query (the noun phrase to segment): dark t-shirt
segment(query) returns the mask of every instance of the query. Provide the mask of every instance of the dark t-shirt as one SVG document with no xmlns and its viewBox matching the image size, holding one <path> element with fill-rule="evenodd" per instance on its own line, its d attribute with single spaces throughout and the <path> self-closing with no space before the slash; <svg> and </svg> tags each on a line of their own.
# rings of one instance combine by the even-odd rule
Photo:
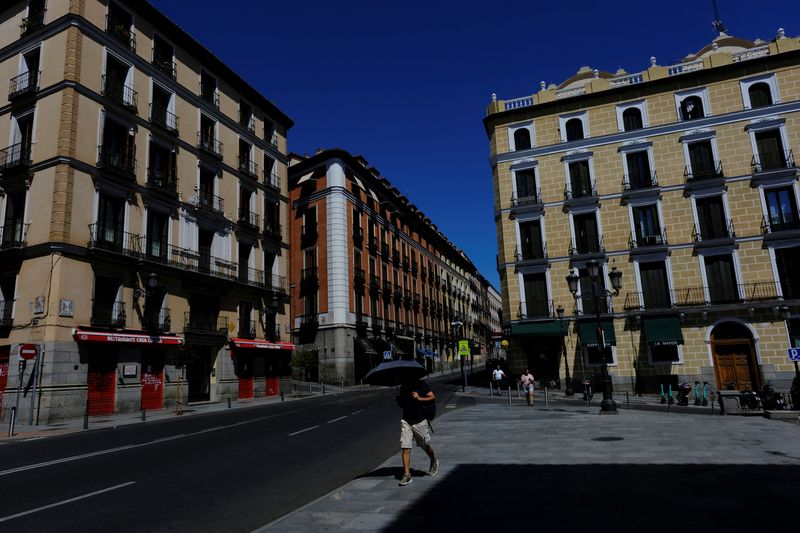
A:
<svg viewBox="0 0 800 533">
<path fill-rule="evenodd" d="M 420 397 L 425 397 L 432 391 L 424 381 L 418 381 L 414 383 L 402 385 L 399 392 L 399 403 L 403 410 L 402 419 L 413 425 L 417 424 L 425 420 L 425 416 L 420 406 L 421 401 L 415 400 L 412 396 L 412 392 L 416 391 Z"/>
</svg>

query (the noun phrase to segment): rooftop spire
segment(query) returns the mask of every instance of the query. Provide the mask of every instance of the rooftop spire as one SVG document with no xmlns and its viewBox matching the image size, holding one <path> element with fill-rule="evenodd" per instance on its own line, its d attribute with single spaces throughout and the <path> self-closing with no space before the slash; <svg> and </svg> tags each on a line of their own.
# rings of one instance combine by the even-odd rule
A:
<svg viewBox="0 0 800 533">
<path fill-rule="evenodd" d="M 726 29 L 720 18 L 718 7 L 717 0 L 712 0 L 712 2 L 714 13 L 714 20 L 712 24 L 719 37 L 726 33 Z"/>
</svg>

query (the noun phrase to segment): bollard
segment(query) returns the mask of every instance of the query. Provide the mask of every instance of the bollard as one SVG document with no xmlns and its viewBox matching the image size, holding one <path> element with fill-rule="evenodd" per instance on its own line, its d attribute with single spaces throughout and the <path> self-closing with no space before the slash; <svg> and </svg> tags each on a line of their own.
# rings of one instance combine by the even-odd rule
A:
<svg viewBox="0 0 800 533">
<path fill-rule="evenodd" d="M 232 407 L 231 402 L 231 400 L 230 395 L 227 399 L 227 403 L 229 410 Z"/>
<path fill-rule="evenodd" d="M 508 397 L 509 407 L 511 407 L 512 406 L 512 402 L 511 389 L 509 385 L 508 390 Z"/>
<path fill-rule="evenodd" d="M 545 399 L 545 406 L 549 406 L 549 398 L 548 393 L 548 389 L 545 385 L 544 389 Z"/>
<path fill-rule="evenodd" d="M 141 419 L 142 421 L 146 421 L 146 409 L 142 408 Z"/>
<path fill-rule="evenodd" d="M 342 379 L 341 382 L 341 389 L 343 392 L 344 388 L 344 379 Z"/>
<path fill-rule="evenodd" d="M 10 437 L 14 435 L 14 431 L 16 416 L 16 407 L 12 406 L 11 411 L 10 420 L 10 424 L 8 436 Z"/>
<path fill-rule="evenodd" d="M 312 394 L 313 393 L 312 388 L 312 384 L 309 380 L 309 394 Z"/>
<path fill-rule="evenodd" d="M 516 385 L 517 391 L 517 395 L 518 399 L 521 399 L 521 393 L 520 382 L 517 382 Z"/>
<path fill-rule="evenodd" d="M 490 397 L 493 396 L 493 388 L 492 383 L 490 380 L 489 385 Z"/>
<path fill-rule="evenodd" d="M 284 393 L 282 390 L 280 393 L 281 400 L 283 403 L 284 399 Z"/>
<path fill-rule="evenodd" d="M 714 398 L 712 394 L 710 401 L 711 409 L 711 414 L 713 417 L 714 413 Z"/>
</svg>

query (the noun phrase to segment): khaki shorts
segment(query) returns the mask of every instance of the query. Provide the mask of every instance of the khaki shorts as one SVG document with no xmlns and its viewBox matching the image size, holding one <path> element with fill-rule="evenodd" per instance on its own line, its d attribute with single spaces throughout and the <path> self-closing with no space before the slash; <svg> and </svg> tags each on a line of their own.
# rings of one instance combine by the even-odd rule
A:
<svg viewBox="0 0 800 533">
<path fill-rule="evenodd" d="M 413 426 L 405 420 L 401 420 L 401 432 L 400 445 L 402 449 L 410 449 L 412 446 L 412 441 L 416 441 L 417 445 L 424 448 L 429 446 L 431 441 L 429 421 L 425 420 Z"/>
</svg>

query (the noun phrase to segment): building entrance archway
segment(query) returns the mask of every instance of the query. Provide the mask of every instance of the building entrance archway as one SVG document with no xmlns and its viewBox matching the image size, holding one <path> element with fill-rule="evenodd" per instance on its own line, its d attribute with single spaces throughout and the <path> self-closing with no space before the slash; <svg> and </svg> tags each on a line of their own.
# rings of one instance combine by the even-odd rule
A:
<svg viewBox="0 0 800 533">
<path fill-rule="evenodd" d="M 718 390 L 761 390 L 761 377 L 759 368 L 756 360 L 753 336 L 747 327 L 737 322 L 723 322 L 714 327 L 711 333 L 711 345 Z"/>
</svg>

